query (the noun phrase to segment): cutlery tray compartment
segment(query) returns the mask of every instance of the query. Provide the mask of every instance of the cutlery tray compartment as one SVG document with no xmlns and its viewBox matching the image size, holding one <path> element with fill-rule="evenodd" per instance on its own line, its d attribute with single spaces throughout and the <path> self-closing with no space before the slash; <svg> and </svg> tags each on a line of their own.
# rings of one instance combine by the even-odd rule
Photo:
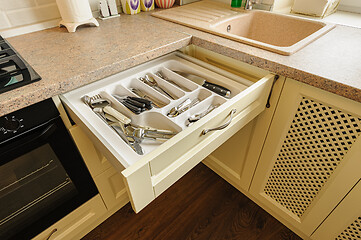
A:
<svg viewBox="0 0 361 240">
<path fill-rule="evenodd" d="M 218 69 L 214 67 L 204 68 L 205 63 L 197 64 L 197 59 L 191 62 L 181 53 L 173 53 L 80 88 L 64 94 L 60 96 L 70 115 L 76 124 L 80 126 L 97 147 L 124 177 L 130 199 L 134 210 L 138 212 L 209 154 L 251 120 L 264 110 L 266 102 L 274 77 L 271 73 L 255 83 L 233 74 L 231 79 L 218 73 Z M 112 107 L 130 119 L 132 124 L 176 132 L 178 134 L 167 140 L 159 141 L 145 139 L 139 144 L 143 150 L 143 156 L 137 153 L 82 100 L 83 95 L 94 96 L 98 94 L 110 100 Z M 135 114 L 116 99 L 113 95 L 138 97 L 132 89 L 137 89 L 163 103 L 161 107 L 151 109 Z M 225 87 L 231 91 L 230 98 L 225 98 L 172 71 L 176 70 L 201 76 L 208 81 Z M 146 84 L 139 79 L 147 74 L 154 78 L 159 86 L 172 95 L 174 99 Z M 184 112 L 180 111 L 173 115 L 174 109 L 188 99 L 195 104 Z M 204 135 L 204 130 L 218 127 L 224 124 L 229 121 L 229 126 L 222 130 L 210 132 Z M 156 74 L 159 70 L 171 82 L 161 78 Z M 218 106 L 208 113 L 203 115 L 211 105 Z M 189 123 L 190 119 L 199 119 L 200 120 Z"/>
</svg>

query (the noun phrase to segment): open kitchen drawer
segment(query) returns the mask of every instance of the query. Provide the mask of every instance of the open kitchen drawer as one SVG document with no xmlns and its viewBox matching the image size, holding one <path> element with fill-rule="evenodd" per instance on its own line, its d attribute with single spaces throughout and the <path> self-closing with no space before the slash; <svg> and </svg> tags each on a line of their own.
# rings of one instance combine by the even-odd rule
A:
<svg viewBox="0 0 361 240">
<path fill-rule="evenodd" d="M 64 94 L 60 97 L 72 118 L 85 132 L 95 145 L 124 177 L 128 192 L 134 211 L 138 212 L 184 175 L 207 156 L 265 109 L 267 99 L 275 76 L 271 74 L 261 77 L 258 81 L 253 82 L 241 77 L 229 73 L 196 59 L 177 52 L 165 56 Z M 100 93 L 104 97 L 110 99 L 114 108 L 131 119 L 133 124 L 150 126 L 156 128 L 178 132 L 175 136 L 163 142 L 149 140 L 143 141 L 140 145 L 144 151 L 143 155 L 138 154 L 111 128 L 81 100 L 84 95 L 93 96 Z M 112 95 L 136 96 L 130 91 L 131 87 L 141 89 L 166 104 L 166 106 L 149 110 L 136 115 L 115 99 Z M 153 75 L 159 84 L 175 95 L 179 99 L 171 100 L 137 79 L 160 70 L 169 78 L 190 90 L 185 91 L 166 81 Z M 169 70 L 170 69 L 201 75 L 209 81 L 223 86 L 231 90 L 230 98 L 223 97 Z M 201 102 L 175 117 L 168 117 L 167 114 L 172 108 L 177 106 L 187 98 L 193 99 L 198 98 Z M 218 107 L 190 126 L 186 126 L 186 121 L 190 116 L 204 111 L 211 105 L 217 105 Z M 226 123 L 230 124 L 223 129 L 212 131 L 204 134 L 204 130 L 218 127 Z"/>
</svg>

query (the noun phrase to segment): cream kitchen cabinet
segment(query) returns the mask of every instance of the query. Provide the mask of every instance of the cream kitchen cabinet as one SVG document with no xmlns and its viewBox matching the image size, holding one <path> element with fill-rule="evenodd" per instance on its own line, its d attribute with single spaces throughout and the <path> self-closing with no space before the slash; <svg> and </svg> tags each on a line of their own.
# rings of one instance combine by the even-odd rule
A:
<svg viewBox="0 0 361 240">
<path fill-rule="evenodd" d="M 348 194 L 336 208 L 327 218 L 316 231 L 312 234 L 311 239 L 316 240 L 332 239 L 333 240 L 357 240 L 361 239 L 361 210 L 360 206 L 361 200 L 361 182 L 359 181 L 358 183 Z"/>
<path fill-rule="evenodd" d="M 269 107 L 264 110 L 260 115 L 250 122 L 203 160 L 206 165 L 231 184 L 245 194 L 248 195 L 250 185 L 267 133 L 285 81 L 284 77 L 280 76 L 274 83 L 269 101 Z M 257 74 L 265 74 L 266 72 L 262 72 L 256 68 L 251 69 L 249 65 L 243 63 L 222 55 L 191 45 L 184 49 L 183 52 L 191 56 L 209 64 L 225 70 L 225 73 L 231 73 L 248 78 L 255 82 L 261 77 Z"/>
<path fill-rule="evenodd" d="M 359 180 L 361 176 L 360 170 L 361 166 L 360 158 L 361 152 L 361 104 L 313 87 L 291 79 L 287 79 L 283 90 L 265 142 L 251 186 L 250 193 L 256 202 L 290 228 L 301 236 L 308 238 L 339 203 Z M 355 212 L 360 212 L 360 204 L 353 205 Z M 339 219 L 340 224 L 349 224 L 348 219 Z"/>
<path fill-rule="evenodd" d="M 264 110 L 275 76 L 265 71 L 243 64 L 245 76 L 238 76 L 210 65 L 199 60 L 180 53 L 173 53 L 157 59 L 62 95 L 61 98 L 71 117 L 97 148 L 123 177 L 133 209 L 138 212 L 152 201 L 196 165 L 256 117 Z M 145 155 L 138 155 L 81 100 L 84 95 L 94 95 L 100 93 L 111 98 L 112 94 L 131 94 L 128 89 L 137 87 L 156 95 L 155 91 L 144 85 L 136 79 L 148 73 L 153 73 L 161 69 L 168 73 L 170 77 L 190 87 L 192 91 L 189 93 L 174 89 L 179 96 L 179 100 L 170 100 L 158 94 L 158 98 L 167 101 L 167 106 L 157 110 L 142 113 L 137 116 L 130 113 L 118 101 L 113 101 L 114 107 L 140 125 L 149 125 L 163 129 L 167 129 L 180 132 L 175 136 L 161 144 L 144 145 Z M 214 82 L 225 86 L 231 90 L 232 94 L 229 99 L 223 98 L 169 71 L 172 67 L 200 75 L 206 76 Z M 198 105 L 176 118 L 171 119 L 165 115 L 171 108 L 176 106 L 186 98 L 197 96 L 201 101 Z M 189 127 L 185 127 L 185 121 L 190 115 L 207 108 L 209 104 L 218 104 L 222 105 Z M 204 134 L 204 130 L 215 128 L 228 122 L 225 129 Z"/>
<path fill-rule="evenodd" d="M 115 170 L 106 158 L 95 148 L 93 144 L 90 140 L 78 126 L 71 126 L 69 130 L 79 150 L 83 157 L 84 161 L 88 168 L 92 176 L 95 183 L 108 211 L 109 216 L 129 202 L 128 196 L 126 190 L 121 174 Z"/>
<path fill-rule="evenodd" d="M 66 239 L 68 240 L 75 239 L 73 240 L 79 239 L 90 231 L 99 224 L 101 223 L 100 219 L 107 211 L 103 202 L 99 194 L 94 197 L 78 208 L 69 214 L 35 237 L 33 240 L 62 240 Z"/>
<path fill-rule="evenodd" d="M 63 121 L 74 141 L 92 177 L 105 204 L 107 211 L 105 218 L 108 217 L 125 205 L 129 200 L 125 185 L 124 185 L 121 174 L 115 170 L 109 162 L 100 151 L 96 149 L 92 142 L 80 128 L 81 127 L 72 124 L 59 98 L 54 96 L 53 100 L 57 106 Z"/>
</svg>

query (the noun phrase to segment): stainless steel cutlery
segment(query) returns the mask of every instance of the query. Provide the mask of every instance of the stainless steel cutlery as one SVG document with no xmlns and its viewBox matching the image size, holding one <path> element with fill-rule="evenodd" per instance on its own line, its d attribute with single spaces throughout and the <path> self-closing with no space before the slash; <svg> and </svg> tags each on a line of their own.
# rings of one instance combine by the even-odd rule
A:
<svg viewBox="0 0 361 240">
<path fill-rule="evenodd" d="M 168 117 L 172 117 L 172 118 L 177 116 L 189 109 L 193 107 L 199 103 L 200 101 L 200 99 L 196 98 L 192 100 L 191 101 L 188 97 L 187 99 L 182 102 L 182 103 L 177 106 L 172 108 L 167 114 Z"/>
<path fill-rule="evenodd" d="M 194 74 L 186 72 L 174 70 L 171 70 L 174 72 L 179 75 L 183 76 L 183 77 L 188 79 L 207 89 L 216 93 L 224 97 L 229 98 L 231 97 L 231 91 L 228 89 L 220 85 L 213 83 L 207 81 L 204 77 Z"/>
<path fill-rule="evenodd" d="M 166 77 L 162 72 L 163 71 L 158 71 L 154 74 L 161 78 L 174 85 L 183 90 L 187 92 L 190 92 L 193 91 L 184 86 L 179 84 L 172 80 Z"/>
<path fill-rule="evenodd" d="M 189 117 L 186 121 L 186 126 L 190 126 L 195 122 L 199 120 L 208 114 L 212 111 L 219 106 L 221 105 L 219 104 L 215 104 L 217 105 L 211 105 L 204 111 L 200 113 L 196 114 L 193 115 Z"/>
<path fill-rule="evenodd" d="M 131 87 L 128 89 L 138 97 L 128 96 L 123 96 L 116 94 L 110 95 L 114 98 L 109 99 L 99 94 L 90 97 L 86 95 L 82 98 L 83 102 L 89 106 L 95 114 L 107 124 L 110 128 L 116 132 L 123 141 L 135 152 L 140 155 L 144 155 L 144 150 L 140 144 L 146 140 L 163 142 L 168 140 L 178 133 L 174 131 L 154 128 L 147 126 L 135 125 L 132 119 L 115 109 L 112 105 L 111 99 L 116 100 L 133 113 L 137 115 L 145 111 L 150 110 L 154 107 L 159 109 L 167 106 L 169 102 L 160 99 L 139 88 Z M 222 86 L 210 83 L 200 76 L 184 72 L 174 71 L 175 73 L 187 78 L 216 93 L 226 97 L 230 97 L 230 91 Z M 174 118 L 200 103 L 202 101 L 197 97 L 189 97 L 184 99 L 174 107 L 167 111 L 166 115 L 170 118 Z M 170 90 L 160 86 L 154 76 L 155 75 L 147 74 L 143 77 L 139 77 L 138 79 L 166 97 L 172 100 L 179 99 Z M 209 105 L 207 109 L 192 115 L 185 120 L 185 125 L 190 126 L 208 114 L 220 105 L 218 104 L 214 105 Z M 190 89 L 169 79 L 163 75 L 161 71 L 158 71 L 154 74 L 184 91 L 193 92 Z M 139 123 L 139 120 L 134 121 Z M 143 117 L 144 115 L 138 115 Z"/>
<path fill-rule="evenodd" d="M 135 88 L 130 88 L 131 91 L 135 94 L 141 98 L 147 99 L 147 100 L 151 101 L 153 106 L 157 108 L 161 108 L 167 105 L 167 103 L 162 102 L 164 101 L 159 100 L 152 96 L 139 89 Z"/>
<path fill-rule="evenodd" d="M 162 130 L 146 126 L 134 125 L 131 123 L 131 119 L 121 113 L 112 107 L 111 106 L 111 102 L 108 98 L 104 98 L 99 94 L 90 97 L 86 95 L 82 98 L 83 102 L 89 106 L 95 114 L 99 117 L 120 136 L 122 140 L 134 150 L 137 154 L 142 155 L 144 154 L 144 151 L 140 144 L 144 139 L 149 139 L 159 141 L 164 141 L 169 139 L 178 133 L 173 131 L 167 130 Z M 120 96 L 120 100 L 124 100 Z M 145 101 L 142 103 L 146 105 Z M 150 104 L 149 102 L 146 103 Z"/>
<path fill-rule="evenodd" d="M 143 77 L 137 78 L 141 81 L 154 89 L 164 95 L 173 100 L 177 99 L 178 97 L 173 94 L 168 90 L 168 91 L 163 87 L 159 86 L 158 82 L 152 76 L 148 74 L 146 74 L 145 77 Z"/>
<path fill-rule="evenodd" d="M 115 94 L 111 95 L 116 99 L 135 114 L 140 114 L 140 113 L 153 108 L 152 105 L 152 101 L 148 100 L 144 98 L 140 98 L 128 96 L 120 96 Z"/>
</svg>

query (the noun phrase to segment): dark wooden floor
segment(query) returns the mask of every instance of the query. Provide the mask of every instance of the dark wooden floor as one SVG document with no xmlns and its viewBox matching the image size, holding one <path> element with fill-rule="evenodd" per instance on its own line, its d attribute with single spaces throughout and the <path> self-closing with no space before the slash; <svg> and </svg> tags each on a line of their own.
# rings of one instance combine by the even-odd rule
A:
<svg viewBox="0 0 361 240">
<path fill-rule="evenodd" d="M 202 164 L 201 163 L 138 214 L 134 213 L 129 203 L 83 238 L 83 240 L 149 240 L 153 239 L 162 240 L 184 240 L 188 239 L 201 240 L 232 240 L 251 240 L 255 239 L 268 240 L 291 240 L 300 238 L 217 175 Z"/>
</svg>

